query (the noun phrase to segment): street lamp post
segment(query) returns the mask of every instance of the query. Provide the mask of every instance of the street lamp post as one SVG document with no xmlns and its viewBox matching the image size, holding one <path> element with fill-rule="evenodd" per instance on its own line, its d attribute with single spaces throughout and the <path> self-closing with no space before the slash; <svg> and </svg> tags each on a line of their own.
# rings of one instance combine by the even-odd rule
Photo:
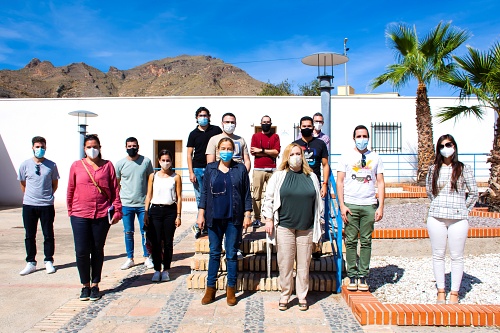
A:
<svg viewBox="0 0 500 333">
<path fill-rule="evenodd" d="M 69 115 L 78 117 L 78 123 L 80 138 L 80 144 L 79 148 L 80 154 L 80 158 L 84 158 L 85 156 L 83 146 L 84 146 L 85 136 L 87 133 L 87 118 L 93 117 L 97 117 L 98 115 L 97 114 L 90 111 L 82 110 L 78 110 L 67 113 L 69 114 Z"/>
</svg>

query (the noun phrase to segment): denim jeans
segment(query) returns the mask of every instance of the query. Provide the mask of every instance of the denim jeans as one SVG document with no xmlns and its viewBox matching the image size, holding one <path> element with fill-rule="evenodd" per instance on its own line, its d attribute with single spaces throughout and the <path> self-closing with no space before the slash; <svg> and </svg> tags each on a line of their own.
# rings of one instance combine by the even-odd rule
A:
<svg viewBox="0 0 500 333">
<path fill-rule="evenodd" d="M 348 222 L 345 226 L 345 233 L 346 237 L 345 241 L 346 253 L 346 259 L 347 277 L 367 277 L 369 273 L 369 267 L 371 256 L 372 233 L 374 228 L 376 205 L 361 205 L 347 204 L 346 205 L 351 211 L 352 215 L 348 215 Z M 359 234 L 360 251 L 359 258 L 359 266 L 356 264 L 357 256 L 358 234 Z"/>
<path fill-rule="evenodd" d="M 71 225 L 73 230 L 76 256 L 76 262 L 82 284 L 93 283 L 99 283 L 101 280 L 101 275 L 104 258 L 104 248 L 105 242 L 110 226 L 108 217 L 94 219 L 70 216 Z"/>
<path fill-rule="evenodd" d="M 148 237 L 152 244 L 152 257 L 155 271 L 161 271 L 162 262 L 163 264 L 163 269 L 168 271 L 171 267 L 173 252 L 173 240 L 176 229 L 175 222 L 177 215 L 177 204 L 169 205 L 152 205 L 149 211 Z"/>
<path fill-rule="evenodd" d="M 136 214 L 138 219 L 141 234 L 142 238 L 143 256 L 148 257 L 149 255 L 145 243 L 145 234 L 143 229 L 144 223 L 145 206 L 137 207 L 131 207 L 123 206 L 122 209 L 123 217 L 122 217 L 124 229 L 126 250 L 128 258 L 134 258 L 134 234 L 135 230 L 134 223 Z"/>
<path fill-rule="evenodd" d="M 44 261 L 54 261 L 53 257 L 55 249 L 54 230 L 53 224 L 55 217 L 54 205 L 46 206 L 39 206 L 23 205 L 22 215 L 25 232 L 25 246 L 27 255 L 25 260 L 28 262 L 36 262 L 35 258 L 37 253 L 36 242 L 36 238 L 38 221 L 40 218 L 40 222 L 44 238 L 44 253 L 45 257 Z"/>
<path fill-rule="evenodd" d="M 202 189 L 203 191 L 203 177 L 205 170 L 205 168 L 193 168 L 193 171 L 195 175 L 196 179 L 196 183 L 193 183 L 194 190 L 197 204 L 198 207 L 199 205 L 200 200 Z"/>
<path fill-rule="evenodd" d="M 210 251 L 209 256 L 209 263 L 207 281 L 207 287 L 216 287 L 217 276 L 219 268 L 222 248 L 222 242 L 225 234 L 225 248 L 226 256 L 227 278 L 227 287 L 235 287 L 237 280 L 237 267 L 238 263 L 237 258 L 237 252 L 242 231 L 242 225 L 234 225 L 233 221 L 226 219 L 222 220 L 214 218 L 212 227 L 208 227 L 208 234 Z"/>
</svg>

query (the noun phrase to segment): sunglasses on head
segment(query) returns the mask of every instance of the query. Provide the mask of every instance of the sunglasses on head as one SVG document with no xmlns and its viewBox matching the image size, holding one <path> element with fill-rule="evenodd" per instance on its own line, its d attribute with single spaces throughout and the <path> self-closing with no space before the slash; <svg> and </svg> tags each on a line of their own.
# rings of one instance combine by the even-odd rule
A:
<svg viewBox="0 0 500 333">
<path fill-rule="evenodd" d="M 363 153 L 362 155 L 361 162 L 361 166 L 364 168 L 366 165 L 366 157 Z"/>
<path fill-rule="evenodd" d="M 445 147 L 449 148 L 453 147 L 453 143 L 451 142 L 447 142 L 447 143 L 443 145 L 443 144 L 438 145 L 439 149 L 443 149 Z"/>
<path fill-rule="evenodd" d="M 35 170 L 36 175 L 39 175 L 39 177 L 41 173 L 40 172 L 40 166 L 41 165 L 37 164 L 35 166 L 36 172 Z"/>
</svg>

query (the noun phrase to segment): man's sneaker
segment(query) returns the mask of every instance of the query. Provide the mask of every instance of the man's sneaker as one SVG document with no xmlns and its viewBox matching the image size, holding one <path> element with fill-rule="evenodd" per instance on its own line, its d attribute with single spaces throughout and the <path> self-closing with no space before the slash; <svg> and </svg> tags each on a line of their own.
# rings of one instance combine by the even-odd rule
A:
<svg viewBox="0 0 500 333">
<path fill-rule="evenodd" d="M 363 291 L 368 291 L 369 289 L 369 285 L 367 284 L 366 277 L 359 277 L 358 282 L 358 290 Z"/>
<path fill-rule="evenodd" d="M 88 301 L 90 298 L 91 291 L 90 287 L 83 287 L 81 291 L 81 294 L 79 299 L 82 301 Z"/>
<path fill-rule="evenodd" d="M 128 269 L 134 266 L 135 264 L 133 258 L 128 258 L 125 263 L 121 266 L 121 269 L 124 270 Z"/>
<path fill-rule="evenodd" d="M 161 281 L 166 282 L 166 281 L 170 281 L 170 279 L 168 271 L 163 271 L 161 274 Z"/>
<path fill-rule="evenodd" d="M 241 251 L 241 250 L 238 249 L 237 252 L 237 260 L 243 260 L 244 257 Z"/>
<path fill-rule="evenodd" d="M 100 299 L 101 297 L 99 290 L 100 289 L 96 286 L 92 286 L 90 290 L 90 295 L 89 299 L 92 301 L 96 301 Z"/>
<path fill-rule="evenodd" d="M 347 285 L 347 290 L 352 291 L 356 291 L 358 290 L 358 286 L 357 279 L 354 277 L 349 277 L 349 283 Z"/>
<path fill-rule="evenodd" d="M 155 268 L 154 267 L 154 265 L 151 258 L 150 257 L 146 257 L 145 261 L 144 262 L 144 266 L 145 266 L 149 269 Z"/>
<path fill-rule="evenodd" d="M 200 237 L 201 233 L 201 232 L 197 224 L 196 223 L 191 226 L 191 231 L 193 232 L 195 239 L 198 239 Z"/>
<path fill-rule="evenodd" d="M 52 261 L 46 261 L 45 264 L 47 274 L 50 274 L 55 273 L 56 269 L 54 268 L 53 263 Z"/>
<path fill-rule="evenodd" d="M 155 273 L 154 273 L 152 278 L 152 282 L 159 282 L 161 278 L 161 274 L 160 271 L 155 271 Z"/>
<path fill-rule="evenodd" d="M 25 268 L 21 271 L 18 273 L 22 276 L 29 274 L 36 271 L 36 263 L 34 262 L 28 262 Z"/>
</svg>

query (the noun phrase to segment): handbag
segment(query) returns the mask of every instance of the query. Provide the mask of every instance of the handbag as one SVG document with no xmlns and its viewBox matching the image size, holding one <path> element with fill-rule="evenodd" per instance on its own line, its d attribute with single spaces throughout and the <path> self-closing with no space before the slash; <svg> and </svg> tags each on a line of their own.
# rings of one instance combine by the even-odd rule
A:
<svg viewBox="0 0 500 333">
<path fill-rule="evenodd" d="M 114 207 L 111 203 L 111 201 L 107 193 L 99 187 L 94 178 L 91 174 L 84 162 L 82 158 L 81 162 L 95 187 L 96 187 L 99 193 L 103 194 L 110 203 L 110 207 L 108 209 L 108 217 L 111 222 L 111 220 L 115 211 Z"/>
</svg>

